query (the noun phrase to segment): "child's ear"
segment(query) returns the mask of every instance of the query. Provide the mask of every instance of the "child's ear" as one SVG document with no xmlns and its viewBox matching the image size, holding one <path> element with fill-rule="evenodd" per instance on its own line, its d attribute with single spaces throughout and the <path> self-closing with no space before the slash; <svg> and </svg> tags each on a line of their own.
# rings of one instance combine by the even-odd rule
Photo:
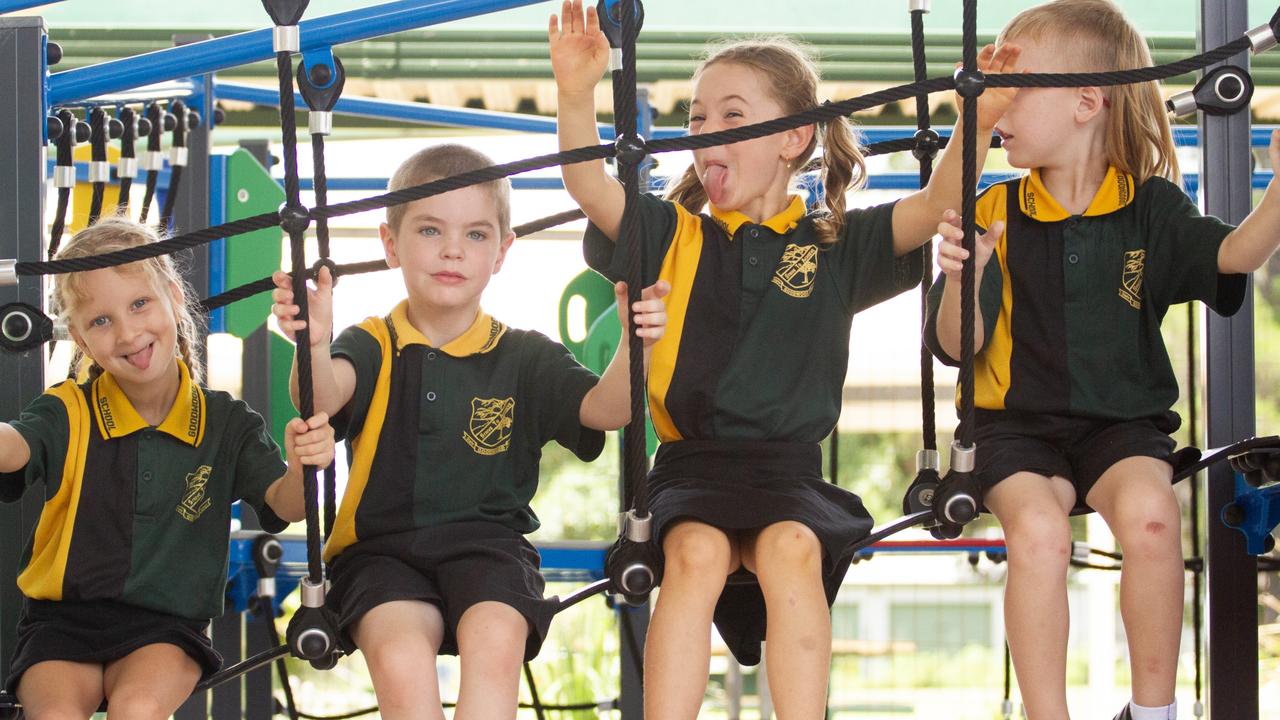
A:
<svg viewBox="0 0 1280 720">
<path fill-rule="evenodd" d="M 515 232 L 508 231 L 507 235 L 502 239 L 492 273 L 496 274 L 501 268 L 504 262 L 507 252 L 512 245 L 516 237 Z"/>
<path fill-rule="evenodd" d="M 1087 123 L 1102 112 L 1109 104 L 1102 88 L 1093 86 L 1079 88 L 1079 100 L 1076 110 L 1076 121 L 1082 123 Z"/>
<path fill-rule="evenodd" d="M 782 150 L 782 159 L 789 165 L 802 154 L 812 141 L 815 133 L 815 125 L 808 125 L 790 130 L 785 133 L 786 141 Z"/>
<path fill-rule="evenodd" d="M 393 269 L 399 267 L 400 265 L 396 252 L 394 232 L 386 222 L 380 224 L 379 229 L 380 238 L 384 249 L 385 258 L 389 267 Z"/>
</svg>

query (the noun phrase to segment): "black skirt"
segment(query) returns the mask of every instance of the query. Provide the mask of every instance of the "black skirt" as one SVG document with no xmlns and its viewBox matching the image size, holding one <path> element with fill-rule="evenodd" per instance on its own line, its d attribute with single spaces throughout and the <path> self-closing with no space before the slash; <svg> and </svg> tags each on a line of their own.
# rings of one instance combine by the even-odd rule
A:
<svg viewBox="0 0 1280 720">
<path fill-rule="evenodd" d="M 823 548 L 823 585 L 829 605 L 833 603 L 851 560 L 847 549 L 870 533 L 874 522 L 856 495 L 825 481 L 821 474 L 821 448 L 813 443 L 690 440 L 664 444 L 659 448 L 653 470 L 649 473 L 651 510 L 659 546 L 666 530 L 682 519 L 693 519 L 724 530 L 757 530 L 782 521 L 797 521 L 813 531 Z M 727 585 L 719 598 L 714 615 L 715 627 L 740 663 L 753 666 L 760 662 L 760 644 L 765 637 L 766 615 L 763 595 L 757 583 Z"/>
<path fill-rule="evenodd" d="M 176 645 L 190 656 L 201 668 L 203 680 L 222 668 L 223 659 L 213 648 L 207 633 L 208 622 L 183 618 L 108 600 L 90 601 L 50 601 L 25 599 L 16 634 L 15 650 L 4 690 L 15 693 L 22 674 L 36 663 L 56 660 L 105 664 L 119 659 L 146 645 L 164 643 Z"/>
</svg>

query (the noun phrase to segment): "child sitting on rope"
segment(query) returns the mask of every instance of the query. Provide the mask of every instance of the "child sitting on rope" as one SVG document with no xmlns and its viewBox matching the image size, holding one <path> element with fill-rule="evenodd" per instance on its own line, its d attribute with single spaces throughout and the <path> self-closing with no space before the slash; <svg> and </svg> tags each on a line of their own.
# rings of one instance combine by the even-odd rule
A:
<svg viewBox="0 0 1280 720">
<path fill-rule="evenodd" d="M 640 195 L 637 236 L 649 276 L 671 282 L 670 332 L 655 345 L 648 385 L 651 416 L 662 443 L 649 479 L 655 536 L 665 557 L 664 579 L 645 647 L 645 716 L 667 720 L 697 717 L 707 683 L 712 622 L 740 662 L 759 663 L 761 640 L 767 640 L 770 690 L 780 718 L 819 718 L 824 715 L 831 645 L 829 609 L 850 561 L 845 549 L 868 533 L 873 523 L 857 496 L 822 480 L 819 442 L 833 431 L 840 411 L 853 314 L 914 286 L 923 268 L 919 248 L 933 236 L 938 212 L 961 201 L 960 142 L 943 154 L 929 187 L 895 203 L 847 211 L 845 193 L 865 180 L 865 164 L 845 117 L 752 140 L 694 151 L 694 163 L 663 199 Z M 736 43 L 713 52 L 694 74 L 688 130 L 697 135 L 750 125 L 817 107 L 818 76 L 812 62 L 792 44 L 771 40 Z M 593 8 L 568 0 L 550 23 L 551 58 L 558 86 L 560 148 L 564 150 L 597 144 L 594 92 L 611 52 Z M 624 190 L 599 161 L 562 166 L 565 185 L 592 223 L 584 242 L 589 264 L 609 278 L 625 277 Z M 821 142 L 825 210 L 810 214 L 791 185 Z M 978 106 L 978 136 L 986 138 L 1012 92 L 986 93 Z M 1003 72 L 1016 62 L 1016 50 L 987 47 L 978 63 L 985 72 Z M 755 573 L 759 585 L 726 585 L 726 578 L 741 567 Z"/>
<path fill-rule="evenodd" d="M 206 634 L 210 618 L 223 614 L 231 503 L 241 499 L 254 507 L 264 528 L 275 533 L 303 517 L 302 464 L 327 466 L 333 456 L 333 433 L 323 412 L 305 422 L 295 418 L 285 427 L 286 466 L 260 415 L 226 393 L 200 386 L 197 324 L 185 284 L 167 255 L 109 268 L 53 276 L 53 305 L 78 347 L 73 378 L 84 360 L 89 362 L 87 382 L 63 381 L 30 403 L 18 419 L 0 428 L 0 500 L 17 501 L 28 486 L 43 484 L 43 507 L 32 539 L 24 552 L 17 583 L 25 597 L 6 689 L 15 690 L 28 718 L 89 718 L 106 699 L 109 718 L 168 718 L 190 695 L 198 680 L 219 670 L 222 661 Z M 156 243 L 152 229 L 126 220 L 107 219 L 77 234 L 56 258 L 81 258 Z"/>
<path fill-rule="evenodd" d="M 1175 149 L 1158 85 L 1149 82 L 1107 87 L 1023 88 L 996 126 L 1011 165 L 1031 169 L 1028 175 L 993 186 L 978 199 L 974 218 L 985 234 L 976 242 L 974 414 L 977 477 L 984 488 L 986 508 L 1000 520 L 1008 547 L 1005 611 L 1006 632 L 1026 711 L 1031 720 L 1065 720 L 1068 716 L 1065 684 L 1068 625 L 1066 574 L 1072 549 L 1068 516 L 1076 507 L 1099 511 L 1124 551 L 1119 606 L 1129 645 L 1133 697 L 1116 719 L 1153 720 L 1177 717 L 1174 697 L 1183 614 L 1184 580 L 1179 506 L 1170 481 L 1183 456 L 1175 452 L 1177 383 L 1159 330 L 1169 305 L 1198 299 L 1220 314 L 1231 315 L 1242 305 L 1248 274 L 1266 262 L 1280 241 L 1280 192 L 1273 182 L 1252 214 L 1237 229 L 1201 214 L 1180 187 Z M 1031 72 L 1095 72 L 1151 66 L 1147 43 L 1110 0 L 1059 0 L 1020 12 L 1002 31 L 999 43 L 1019 45 L 1023 64 Z M 962 236 L 955 213 L 948 210 L 941 225 L 940 278 L 930 293 L 926 340 L 936 356 L 951 365 L 960 357 Z M 1274 166 L 1280 166 L 1280 140 L 1273 134 L 1269 153 Z"/>
<path fill-rule="evenodd" d="M 455 718 L 511 718 L 516 714 L 520 665 L 537 654 L 556 608 L 555 599 L 544 599 L 538 554 L 523 536 L 539 527 L 529 503 L 537 487 L 541 446 L 554 440 L 589 462 L 602 451 L 603 431 L 621 428 L 630 417 L 627 343 L 623 343 L 601 378 L 579 365 L 565 347 L 536 332 L 512 329 L 480 310 L 481 293 L 501 267 L 515 236 L 510 227 L 509 181 L 501 179 L 389 208 L 380 232 L 389 266 L 400 269 L 409 296 L 384 317 L 372 317 L 342 332 L 331 344 L 332 280 L 324 269 L 309 296 L 316 407 L 333 414 L 336 431 L 348 440 L 350 476 L 324 556 L 333 563 L 327 605 L 337 613 L 347 649 L 360 648 L 367 662 L 383 718 L 444 718 L 434 664 L 439 653 L 461 656 L 461 686 Z M 397 169 L 388 188 L 393 191 L 493 165 L 484 154 L 458 144 L 420 150 Z M 665 282 L 648 287 L 635 307 L 637 332 L 649 345 L 663 334 Z M 302 327 L 287 274 L 276 273 L 273 310 L 283 331 L 291 335 Z M 618 283 L 619 314 L 626 328 L 625 284 Z"/>
</svg>

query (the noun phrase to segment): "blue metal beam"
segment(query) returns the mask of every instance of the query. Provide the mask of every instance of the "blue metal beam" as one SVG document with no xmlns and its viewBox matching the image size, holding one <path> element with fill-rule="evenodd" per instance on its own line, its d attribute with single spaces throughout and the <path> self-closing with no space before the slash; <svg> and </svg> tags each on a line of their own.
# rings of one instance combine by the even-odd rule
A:
<svg viewBox="0 0 1280 720">
<path fill-rule="evenodd" d="M 556 130 L 556 122 L 554 118 L 522 114 L 439 106 L 426 103 L 405 102 L 361 97 L 346 96 L 340 99 L 333 112 L 346 115 L 418 124 L 486 128 L 533 133 L 553 134 Z M 218 82 L 216 86 L 216 96 L 221 99 L 249 102 L 262 106 L 277 107 L 280 103 L 277 89 L 240 83 Z M 682 137 L 686 132 L 684 128 L 669 127 L 656 129 L 655 138 Z M 613 125 L 601 123 L 598 128 L 603 139 L 614 139 Z M 306 106 L 300 93 L 295 93 L 295 101 L 300 108 Z"/>
<path fill-rule="evenodd" d="M 56 3 L 64 0 L 0 0 L 0 14 L 18 11 Z"/>
<path fill-rule="evenodd" d="M 48 103 L 55 105 L 173 79 L 210 73 L 273 58 L 272 29 L 260 29 L 57 73 L 49 77 Z M 540 0 L 401 0 L 300 22 L 301 50 L 307 51 L 371 38 L 402 31 L 533 4 Z"/>
</svg>

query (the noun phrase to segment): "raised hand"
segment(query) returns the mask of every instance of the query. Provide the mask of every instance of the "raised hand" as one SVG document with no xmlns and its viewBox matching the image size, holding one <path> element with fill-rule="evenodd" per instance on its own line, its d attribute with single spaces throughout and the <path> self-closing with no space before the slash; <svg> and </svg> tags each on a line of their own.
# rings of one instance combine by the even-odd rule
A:
<svg viewBox="0 0 1280 720">
<path fill-rule="evenodd" d="M 333 280 L 328 267 L 322 267 L 319 271 L 314 289 L 309 286 L 308 301 L 311 324 L 310 342 L 313 347 L 328 342 L 332 333 L 332 296 Z M 273 304 L 270 311 L 276 318 L 282 333 L 292 341 L 296 341 L 296 332 L 307 326 L 307 321 L 298 318 L 299 306 L 294 303 L 294 296 L 291 276 L 283 271 L 278 271 L 271 275 L 276 288 L 272 293 Z"/>
<path fill-rule="evenodd" d="M 667 281 L 659 280 L 642 291 L 640 300 L 632 306 L 636 318 L 637 328 L 636 335 L 642 338 L 646 347 L 652 346 L 664 335 L 667 319 L 664 297 L 670 292 L 671 287 Z M 620 320 L 623 330 L 623 338 L 628 337 L 627 333 L 629 326 L 626 308 L 628 285 L 624 282 L 617 282 L 614 286 Z"/>
<path fill-rule="evenodd" d="M 609 59 L 610 45 L 600 26 L 594 6 L 587 6 L 584 17 L 582 0 L 564 0 L 559 18 L 554 14 L 550 16 L 548 32 L 552 67 L 559 92 L 571 94 L 591 93 L 602 78 Z"/>
<path fill-rule="evenodd" d="M 992 129 L 1008 109 L 1019 89 L 1002 87 L 988 87 L 978 98 L 978 129 L 988 131 Z M 988 44 L 978 53 L 977 68 L 984 74 L 1002 74 L 1019 72 L 1018 63 L 1022 48 L 1015 44 L 1003 44 L 998 47 L 993 44 Z M 963 110 L 963 99 L 957 93 L 956 100 L 958 110 Z M 957 68 L 962 66 L 957 62 Z"/>
<path fill-rule="evenodd" d="M 960 216 L 952 210 L 946 210 L 943 216 L 943 220 L 938 226 L 937 231 L 943 242 L 939 245 L 937 262 L 939 267 L 949 280 L 959 282 L 964 260 L 968 257 L 968 252 L 962 247 L 963 235 Z M 985 267 L 999 238 L 1004 234 L 1004 221 L 995 221 L 987 233 L 978 235 L 975 243 L 976 257 L 976 268 L 980 270 Z"/>
</svg>

